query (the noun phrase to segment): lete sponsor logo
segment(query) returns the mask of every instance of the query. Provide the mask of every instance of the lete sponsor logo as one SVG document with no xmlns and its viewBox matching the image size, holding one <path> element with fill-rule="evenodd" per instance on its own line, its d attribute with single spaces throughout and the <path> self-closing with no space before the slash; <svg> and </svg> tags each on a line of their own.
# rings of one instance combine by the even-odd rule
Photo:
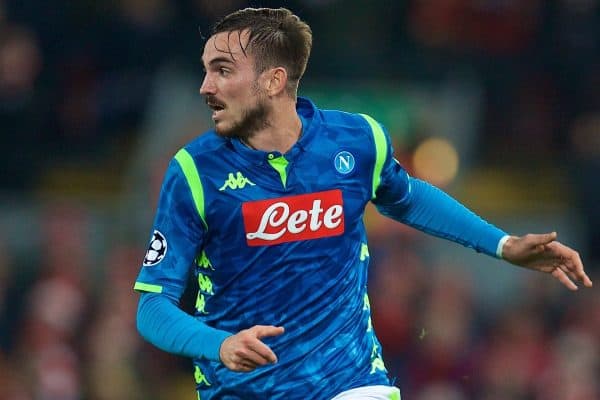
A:
<svg viewBox="0 0 600 400">
<path fill-rule="evenodd" d="M 341 190 L 337 189 L 327 191 L 243 203 L 242 210 L 248 246 L 261 246 L 341 235 L 344 231 L 344 224 L 343 201 Z"/>
</svg>

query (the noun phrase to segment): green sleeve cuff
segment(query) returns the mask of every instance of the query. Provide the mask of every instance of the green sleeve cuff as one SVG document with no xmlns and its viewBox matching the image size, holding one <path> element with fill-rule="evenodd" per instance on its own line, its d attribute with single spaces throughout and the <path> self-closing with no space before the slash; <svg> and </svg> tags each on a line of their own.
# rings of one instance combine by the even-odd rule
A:
<svg viewBox="0 0 600 400">
<path fill-rule="evenodd" d="M 136 282 L 134 286 L 134 290 L 141 292 L 160 293 L 162 293 L 163 289 L 163 287 L 159 285 L 148 284 L 140 282 Z"/>
</svg>

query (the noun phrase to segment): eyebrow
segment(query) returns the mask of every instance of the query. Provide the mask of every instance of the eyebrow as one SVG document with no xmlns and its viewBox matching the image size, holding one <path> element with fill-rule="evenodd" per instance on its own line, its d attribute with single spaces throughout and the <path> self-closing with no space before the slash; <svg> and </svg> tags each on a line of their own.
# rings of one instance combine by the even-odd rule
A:
<svg viewBox="0 0 600 400">
<path fill-rule="evenodd" d="M 229 58 L 222 56 L 218 57 L 217 57 L 210 60 L 207 65 L 209 66 L 220 63 L 225 63 L 234 64 L 234 62 Z"/>
</svg>

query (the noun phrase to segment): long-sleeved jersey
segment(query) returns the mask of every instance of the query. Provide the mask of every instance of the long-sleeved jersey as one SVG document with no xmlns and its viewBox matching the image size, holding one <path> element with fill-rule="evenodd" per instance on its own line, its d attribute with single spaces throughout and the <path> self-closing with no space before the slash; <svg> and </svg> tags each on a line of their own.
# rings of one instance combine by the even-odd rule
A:
<svg viewBox="0 0 600 400">
<path fill-rule="evenodd" d="M 198 357 L 194 359 L 197 388 L 202 399 L 329 399 L 341 392 L 359 386 L 389 384 L 379 342 L 371 324 L 367 285 L 369 254 L 363 216 L 366 204 L 372 200 L 383 213 L 433 234 L 451 239 L 494 256 L 503 232 L 452 203 L 444 217 L 456 216 L 448 222 L 436 219 L 416 205 L 412 180 L 393 157 L 389 137 L 383 128 L 369 116 L 319 109 L 307 99 L 298 98 L 297 111 L 303 123 L 302 134 L 297 143 L 285 154 L 250 149 L 237 139 L 222 138 L 212 131 L 203 134 L 179 151 L 169 166 L 163 184 L 149 248 L 135 286 L 135 290 L 165 294 L 179 299 L 192 273 L 197 281 L 196 318 L 209 326 L 232 333 L 257 325 L 276 325 L 285 327 L 285 334 L 263 340 L 278 356 L 278 363 L 259 368 L 249 373 L 232 372 L 217 360 Z"/>
</svg>

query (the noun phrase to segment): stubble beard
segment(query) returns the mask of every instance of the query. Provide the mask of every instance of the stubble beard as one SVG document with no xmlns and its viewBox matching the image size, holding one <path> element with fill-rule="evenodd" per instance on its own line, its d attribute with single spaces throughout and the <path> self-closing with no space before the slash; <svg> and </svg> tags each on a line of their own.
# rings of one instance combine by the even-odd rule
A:
<svg viewBox="0 0 600 400">
<path fill-rule="evenodd" d="M 243 110 L 241 118 L 233 123 L 229 128 L 215 127 L 217 134 L 226 138 L 237 138 L 245 142 L 253 136 L 257 132 L 269 126 L 269 107 L 264 98 L 259 93 L 258 99 L 255 105 L 244 110 Z"/>
</svg>

